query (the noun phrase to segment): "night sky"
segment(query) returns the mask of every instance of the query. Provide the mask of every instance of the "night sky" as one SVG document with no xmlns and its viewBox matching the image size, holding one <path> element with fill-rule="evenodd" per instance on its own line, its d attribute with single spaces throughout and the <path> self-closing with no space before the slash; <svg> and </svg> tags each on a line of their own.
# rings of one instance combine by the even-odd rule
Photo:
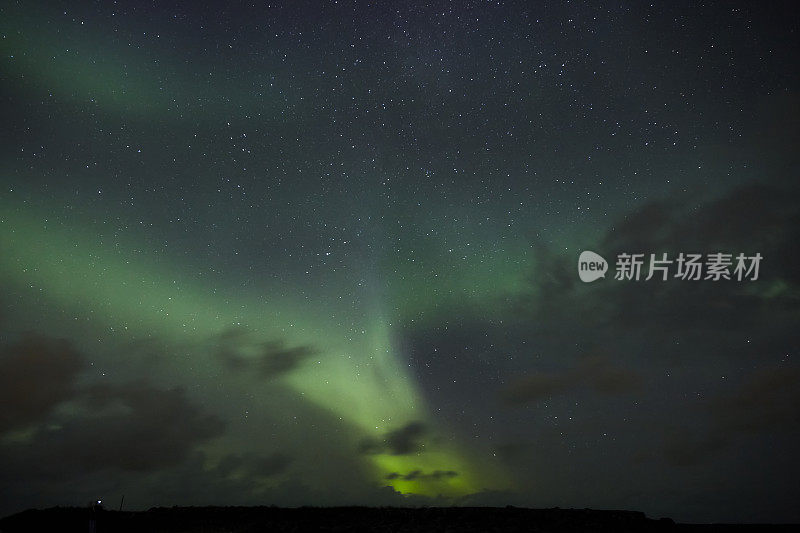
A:
<svg viewBox="0 0 800 533">
<path fill-rule="evenodd" d="M 798 18 L 793 3 L 737 3 L 331 2 L 300 1 L 254 5 L 136 2 L 7 2 L 0 11 L 0 513 L 101 500 L 112 508 L 141 509 L 156 505 L 479 505 L 632 509 L 685 521 L 800 521 L 800 247 Z M 762 255 L 758 279 L 651 279 L 614 279 L 619 253 Z M 578 256 L 586 249 L 602 255 L 610 266 L 605 278 L 586 284 L 578 277 Z"/>
</svg>

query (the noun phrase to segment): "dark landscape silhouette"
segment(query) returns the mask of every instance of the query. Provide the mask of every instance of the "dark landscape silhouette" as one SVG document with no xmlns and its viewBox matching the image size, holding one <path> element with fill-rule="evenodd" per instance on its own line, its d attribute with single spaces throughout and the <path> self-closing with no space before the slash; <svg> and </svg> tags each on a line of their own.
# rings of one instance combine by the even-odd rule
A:
<svg viewBox="0 0 800 533">
<path fill-rule="evenodd" d="M 668 518 L 652 519 L 638 511 L 575 509 L 535 509 L 511 507 L 427 507 L 415 508 L 393 507 L 312 507 L 286 508 L 270 506 L 246 507 L 176 507 L 154 507 L 146 511 L 113 511 L 100 508 L 57 507 L 43 510 L 29 510 L 0 519 L 0 532 L 7 533 L 26 531 L 79 532 L 93 531 L 98 532 L 288 532 L 295 531 L 368 532 L 396 532 L 452 531 L 467 532 L 670 532 L 700 531 L 710 533 L 720 531 L 785 531 L 796 530 L 794 525 L 678 524 Z"/>
</svg>

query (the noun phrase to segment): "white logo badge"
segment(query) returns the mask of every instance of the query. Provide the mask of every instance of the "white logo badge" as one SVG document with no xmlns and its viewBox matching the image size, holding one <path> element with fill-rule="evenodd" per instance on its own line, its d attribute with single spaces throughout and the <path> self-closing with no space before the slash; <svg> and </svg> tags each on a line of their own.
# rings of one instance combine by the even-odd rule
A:
<svg viewBox="0 0 800 533">
<path fill-rule="evenodd" d="M 588 283 L 604 277 L 608 269 L 608 264 L 604 258 L 595 252 L 589 251 L 584 251 L 579 255 L 578 266 L 578 273 L 581 280 Z"/>
</svg>

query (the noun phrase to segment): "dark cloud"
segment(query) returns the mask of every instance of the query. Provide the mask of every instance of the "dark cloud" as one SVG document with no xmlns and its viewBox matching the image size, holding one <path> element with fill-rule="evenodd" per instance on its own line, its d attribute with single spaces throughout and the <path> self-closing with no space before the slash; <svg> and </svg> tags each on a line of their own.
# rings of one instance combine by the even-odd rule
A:
<svg viewBox="0 0 800 533">
<path fill-rule="evenodd" d="M 88 429 L 97 431 L 91 456 L 92 463 L 132 470 L 146 470 L 180 462 L 194 445 L 222 434 L 225 424 L 218 417 L 205 413 L 188 399 L 184 390 L 180 388 L 162 390 L 145 383 L 136 383 L 118 386 L 95 386 L 86 391 L 85 400 L 89 409 L 108 407 L 109 414 L 72 422 L 70 429 L 75 432 L 75 453 L 81 448 L 82 438 L 78 435 Z M 62 436 L 57 437 L 63 442 L 70 442 Z"/>
<path fill-rule="evenodd" d="M 614 366 L 608 359 L 600 357 L 590 357 L 579 360 L 577 366 L 558 372 L 534 372 L 512 382 L 504 389 L 502 394 L 505 401 L 512 404 L 522 403 L 544 399 L 554 396 L 568 393 L 576 389 L 591 389 L 602 394 L 623 394 L 638 390 L 640 386 L 640 377 L 634 372 Z"/>
<path fill-rule="evenodd" d="M 485 490 L 466 495 L 458 500 L 458 504 L 467 507 L 479 507 L 483 506 L 490 507 L 505 507 L 509 505 L 513 505 L 521 507 L 532 506 L 531 499 L 523 494 L 510 490 Z M 540 502 L 537 506 L 541 506 Z"/>
<path fill-rule="evenodd" d="M 299 364 L 307 358 L 316 353 L 314 349 L 308 346 L 286 347 L 283 341 L 275 341 L 271 342 L 264 342 L 261 346 L 261 352 L 254 363 L 255 367 L 261 376 L 265 378 L 270 378 L 287 373 L 299 366 Z"/>
<path fill-rule="evenodd" d="M 246 329 L 239 327 L 232 327 L 224 330 L 210 340 L 215 346 L 214 355 L 228 370 L 237 371 L 243 370 L 247 365 L 247 361 L 240 353 L 244 347 L 251 344 L 249 333 Z"/>
<path fill-rule="evenodd" d="M 395 455 L 405 455 L 418 452 L 423 448 L 424 444 L 419 442 L 428 432 L 426 426 L 421 422 L 414 422 L 410 423 L 403 427 L 386 433 L 382 439 L 367 439 L 363 440 L 359 448 L 361 453 L 370 454 L 378 454 L 385 453 Z"/>
<path fill-rule="evenodd" d="M 700 431 L 692 432 L 679 428 L 667 434 L 664 446 L 664 455 L 670 463 L 680 466 L 690 466 L 706 461 L 741 437 L 749 435 L 771 435 L 795 432 L 800 428 L 800 368 L 781 366 L 758 370 L 734 391 L 718 394 L 698 402 L 691 408 L 707 417 L 707 424 Z"/>
<path fill-rule="evenodd" d="M 29 336 L 3 350 L 0 379 L 3 410 L 1 432 L 26 427 L 26 434 L 18 438 L 6 439 L 0 447 L 3 471 L 10 475 L 53 477 L 81 474 L 108 469 L 147 471 L 181 463 L 195 445 L 222 434 L 224 424 L 219 418 L 205 413 L 190 401 L 183 389 L 164 390 L 146 382 L 89 384 L 79 381 L 80 371 L 88 367 L 84 358 L 69 343 L 36 336 Z"/>
<path fill-rule="evenodd" d="M 708 423 L 699 433 L 678 429 L 668 434 L 665 442 L 664 453 L 670 463 L 681 466 L 694 465 L 709 459 L 716 452 L 728 446 L 738 438 L 747 435 L 797 432 L 800 427 L 800 368 L 780 366 L 757 371 L 733 392 L 715 395 L 701 402 L 695 409 L 708 417 Z"/>
<path fill-rule="evenodd" d="M 0 433 L 11 429 L 20 428 L 39 422 L 45 418 L 55 406 L 74 395 L 76 378 L 84 366 L 84 362 L 80 356 L 67 341 L 51 339 L 34 335 L 29 335 L 16 343 L 0 349 Z"/>
<path fill-rule="evenodd" d="M 248 478 L 257 479 L 270 478 L 285 472 L 294 459 L 290 455 L 280 452 L 273 452 L 268 454 L 247 453 L 243 454 L 228 454 L 221 458 L 212 470 L 217 477 L 224 478 Z"/>
<path fill-rule="evenodd" d="M 426 434 L 427 430 L 424 424 L 420 422 L 411 422 L 402 428 L 388 433 L 386 440 L 386 444 L 391 453 L 397 455 L 409 454 L 420 449 L 420 443 L 417 441 Z"/>
<path fill-rule="evenodd" d="M 609 231 L 600 247 L 612 256 L 622 252 L 700 252 L 725 251 L 733 253 L 743 252 L 749 255 L 758 251 L 765 257 L 760 279 L 786 278 L 796 282 L 800 279 L 796 266 L 800 253 L 792 244 L 800 234 L 800 204 L 800 191 L 795 187 L 782 187 L 757 182 L 742 185 L 717 198 L 701 203 L 684 198 L 654 201 L 646 204 L 624 217 Z"/>
<path fill-rule="evenodd" d="M 276 452 L 267 456 L 257 457 L 253 462 L 250 472 L 254 477 L 263 478 L 272 477 L 285 471 L 292 461 L 291 457 L 282 453 Z"/>
<path fill-rule="evenodd" d="M 734 393 L 717 396 L 710 401 L 709 408 L 716 425 L 730 432 L 755 432 L 763 429 L 770 430 L 785 428 L 796 428 L 800 420 L 800 369 L 794 367 L 780 366 L 757 371 Z"/>
<path fill-rule="evenodd" d="M 13 469 L 23 468 L 28 474 L 37 473 L 45 477 L 92 472 L 107 469 L 135 471 L 149 471 L 181 463 L 197 444 L 220 435 L 225 427 L 222 421 L 214 416 L 205 414 L 190 402 L 182 389 L 162 390 L 143 383 L 118 386 L 95 386 L 81 393 L 74 405 L 80 406 L 78 413 L 63 420 L 58 419 L 38 428 L 27 440 L 3 446 L 3 455 L 15 462 Z"/>
<path fill-rule="evenodd" d="M 677 209 L 679 204 L 673 200 L 656 200 L 645 204 L 634 211 L 626 215 L 610 230 L 602 244 L 602 248 L 618 251 L 633 250 L 651 250 L 654 245 L 659 247 L 671 240 L 674 225 L 681 219 Z"/>
<path fill-rule="evenodd" d="M 620 225 L 608 235 L 603 247 L 613 258 L 620 252 L 660 253 L 668 252 L 673 259 L 680 252 L 708 253 L 717 252 L 751 255 L 759 253 L 763 256 L 758 281 L 726 282 L 671 280 L 642 287 L 642 283 L 619 283 L 602 296 L 615 304 L 608 315 L 609 323 L 647 329 L 660 337 L 659 331 L 728 332 L 750 330 L 757 336 L 791 342 L 794 337 L 792 324 L 799 318 L 800 288 L 800 249 L 795 244 L 800 236 L 800 205 L 798 191 L 759 184 L 747 184 L 719 198 L 702 204 L 691 211 L 677 201 L 670 205 L 670 216 L 640 216 L 652 210 L 652 206 L 645 206 L 632 217 L 633 223 Z M 644 242 L 639 242 L 639 236 L 644 236 Z"/>
<path fill-rule="evenodd" d="M 158 365 L 162 365 L 172 357 L 176 356 L 177 349 L 175 345 L 171 345 L 163 339 L 153 336 L 147 338 L 134 340 L 127 343 L 120 349 L 131 358 L 135 358 L 136 362 L 142 367 L 147 368 L 152 368 Z M 185 347 L 187 351 L 195 347 Z"/>
<path fill-rule="evenodd" d="M 436 470 L 430 473 L 426 473 L 420 470 L 415 470 L 406 474 L 401 474 L 397 472 L 393 472 L 385 476 L 385 479 L 390 480 L 397 480 L 397 479 L 409 481 L 414 480 L 437 480 L 450 478 L 458 476 L 458 472 L 450 470 L 446 471 Z"/>
<path fill-rule="evenodd" d="M 589 285 L 579 282 L 575 272 L 577 255 L 558 253 L 534 241 L 535 265 L 529 279 L 530 289 L 518 298 L 512 308 L 523 320 L 536 320 L 533 328 L 551 336 L 608 338 L 628 336 L 633 331 L 647 332 L 655 345 L 667 346 L 662 337 L 688 334 L 698 336 L 747 330 L 763 336 L 764 341 L 781 343 L 786 349 L 796 337 L 793 326 L 800 317 L 800 248 L 795 244 L 800 238 L 800 189 L 750 182 L 719 197 L 703 201 L 681 196 L 649 202 L 618 220 L 600 241 L 586 246 L 609 260 L 609 272 L 606 278 Z M 763 256 L 757 281 L 686 281 L 675 279 L 645 281 L 650 254 L 667 254 L 673 261 L 680 252 L 707 254 L 717 252 Z M 614 281 L 616 257 L 621 253 L 645 253 L 640 281 Z"/>
<path fill-rule="evenodd" d="M 255 340 L 250 332 L 243 328 L 229 328 L 217 336 L 215 354 L 227 369 L 238 372 L 253 372 L 260 377 L 267 379 L 275 378 L 290 372 L 296 368 L 306 359 L 318 352 L 310 346 L 287 347 L 284 341 L 280 340 L 261 341 Z"/>
</svg>

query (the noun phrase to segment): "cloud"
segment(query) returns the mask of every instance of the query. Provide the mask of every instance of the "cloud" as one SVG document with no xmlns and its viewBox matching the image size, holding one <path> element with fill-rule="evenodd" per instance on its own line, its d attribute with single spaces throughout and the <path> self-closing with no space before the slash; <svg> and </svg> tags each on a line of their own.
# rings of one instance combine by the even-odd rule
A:
<svg viewBox="0 0 800 533">
<path fill-rule="evenodd" d="M 793 367 L 777 366 L 755 372 L 735 393 L 719 395 L 711 400 L 708 407 L 714 420 L 715 425 L 727 432 L 740 432 L 744 433 L 785 428 L 795 428 L 800 421 L 800 369 Z"/>
<path fill-rule="evenodd" d="M 787 339 L 797 339 L 793 326 L 800 317 L 800 247 L 795 246 L 800 238 L 800 188 L 748 182 L 716 198 L 700 201 L 688 196 L 677 196 L 646 203 L 618 220 L 598 242 L 586 246 L 605 257 L 615 270 L 618 253 L 645 253 L 641 281 L 618 281 L 611 272 L 605 280 L 588 285 L 579 282 L 575 270 L 577 255 L 559 254 L 537 242 L 533 243 L 535 263 L 527 290 L 517 298 L 511 310 L 522 319 L 536 321 L 531 327 L 552 337 L 610 339 L 615 342 L 636 332 L 646 333 L 656 348 L 653 353 L 663 352 L 675 335 L 691 334 L 700 338 L 711 333 L 732 333 L 746 330 L 764 334 L 764 341 L 788 347 Z M 758 281 L 685 281 L 677 279 L 645 281 L 649 254 L 667 254 L 673 261 L 679 252 L 707 254 L 717 252 L 751 255 L 759 252 L 762 257 Z"/>
<path fill-rule="evenodd" d="M 446 471 L 436 470 L 430 473 L 425 473 L 420 470 L 415 470 L 404 475 L 397 472 L 393 472 L 385 476 L 385 479 L 390 480 L 397 480 L 397 479 L 409 481 L 416 480 L 437 480 L 450 478 L 458 476 L 458 472 L 450 470 Z"/>
<path fill-rule="evenodd" d="M 263 478 L 272 477 L 285 471 L 291 463 L 293 459 L 289 456 L 280 452 L 276 452 L 269 455 L 255 458 L 249 471 L 254 477 Z"/>
<path fill-rule="evenodd" d="M 287 373 L 299 366 L 299 364 L 307 358 L 316 353 L 314 349 L 308 346 L 285 347 L 283 341 L 262 342 L 260 355 L 258 356 L 254 365 L 261 376 L 265 378 L 270 378 Z"/>
<path fill-rule="evenodd" d="M 216 335 L 212 340 L 216 345 L 214 352 L 215 357 L 229 370 L 234 371 L 239 371 L 247 367 L 248 362 L 240 353 L 244 346 L 250 345 L 249 333 L 246 329 L 239 327 L 233 327 L 225 330 Z"/>
<path fill-rule="evenodd" d="M 191 402 L 182 388 L 162 389 L 144 381 L 128 383 L 85 383 L 79 379 L 81 370 L 88 367 L 84 358 L 68 342 L 30 335 L 17 343 L 5 348 L 0 363 L 0 396 L 3 406 L 0 431 L 8 437 L 0 441 L 0 469 L 7 474 L 3 479 L 12 479 L 17 476 L 50 478 L 113 469 L 133 471 L 148 471 L 181 463 L 197 444 L 222 434 L 225 424 L 217 417 L 207 413 Z"/>
<path fill-rule="evenodd" d="M 56 419 L 37 429 L 26 439 L 20 442 L 12 442 L 1 447 L 3 455 L 13 461 L 12 470 L 22 469 L 30 474 L 35 473 L 47 477 L 91 472 L 112 469 L 131 471 L 150 471 L 181 463 L 197 444 L 220 435 L 224 428 L 223 421 L 212 415 L 204 414 L 199 408 L 190 403 L 182 389 L 162 390 L 143 383 L 118 386 L 95 386 L 83 392 L 79 401 L 74 404 L 80 411 L 64 420 Z"/>
<path fill-rule="evenodd" d="M 75 393 L 75 380 L 84 366 L 84 361 L 68 342 L 34 335 L 28 335 L 18 342 L 0 349 L 0 433 L 13 429 L 21 428 L 41 421 L 60 403 L 71 398 Z"/>
<path fill-rule="evenodd" d="M 657 200 L 646 203 L 623 217 L 607 234 L 601 248 L 605 250 L 612 250 L 616 252 L 627 251 L 657 251 L 666 243 L 674 240 L 672 234 L 676 225 L 680 219 L 678 208 L 679 204 L 674 200 Z"/>
<path fill-rule="evenodd" d="M 318 352 L 312 347 L 307 345 L 291 347 L 287 347 L 283 340 L 256 341 L 245 328 L 229 328 L 217 336 L 216 343 L 215 356 L 229 370 L 236 372 L 255 372 L 260 378 L 269 379 L 278 377 L 290 372 L 299 366 L 303 361 Z"/>
<path fill-rule="evenodd" d="M 276 451 L 268 454 L 252 453 L 237 454 L 233 453 L 223 456 L 211 470 L 217 476 L 221 478 L 249 478 L 255 480 L 274 477 L 286 471 L 289 466 L 293 461 L 293 457 L 285 453 Z"/>
<path fill-rule="evenodd" d="M 740 186 L 719 197 L 700 203 L 679 197 L 647 203 L 625 216 L 608 232 L 601 245 L 602 249 L 613 255 L 622 252 L 707 252 L 721 251 L 751 254 L 759 251 L 765 257 L 760 279 L 788 278 L 795 282 L 800 281 L 797 265 L 800 253 L 793 244 L 800 235 L 800 204 L 800 191 L 795 187 L 782 187 L 756 182 L 751 182 Z"/>
<path fill-rule="evenodd" d="M 190 402 L 182 388 L 162 390 L 145 383 L 134 383 L 118 386 L 94 386 L 87 390 L 84 397 L 89 412 L 99 408 L 112 407 L 108 414 L 73 420 L 59 432 L 57 439 L 63 443 L 70 443 L 70 431 L 74 447 L 64 449 L 77 457 L 87 439 L 80 434 L 95 433 L 93 449 L 90 456 L 92 463 L 129 470 L 148 470 L 180 462 L 194 445 L 222 434 L 225 424 L 216 416 L 204 413 L 200 408 Z"/>
<path fill-rule="evenodd" d="M 779 366 L 758 371 L 732 392 L 717 394 L 701 402 L 698 409 L 709 417 L 706 431 L 698 433 L 675 429 L 665 438 L 664 455 L 671 464 L 682 466 L 695 465 L 708 459 L 741 436 L 796 431 L 800 424 L 800 368 Z"/>
<path fill-rule="evenodd" d="M 640 378 L 637 373 L 614 366 L 608 359 L 601 357 L 590 357 L 579 360 L 576 366 L 559 372 L 533 372 L 510 383 L 502 392 L 503 399 L 510 404 L 519 404 L 548 398 L 553 396 L 565 394 L 577 389 L 592 389 L 601 394 L 613 395 L 634 392 L 640 388 Z"/>
<path fill-rule="evenodd" d="M 423 423 L 416 421 L 410 423 L 403 427 L 386 433 L 383 439 L 367 439 L 363 440 L 359 448 L 362 454 L 377 454 L 386 453 L 394 455 L 406 455 L 420 451 L 425 446 L 418 441 L 427 434 L 427 428 Z"/>
</svg>

